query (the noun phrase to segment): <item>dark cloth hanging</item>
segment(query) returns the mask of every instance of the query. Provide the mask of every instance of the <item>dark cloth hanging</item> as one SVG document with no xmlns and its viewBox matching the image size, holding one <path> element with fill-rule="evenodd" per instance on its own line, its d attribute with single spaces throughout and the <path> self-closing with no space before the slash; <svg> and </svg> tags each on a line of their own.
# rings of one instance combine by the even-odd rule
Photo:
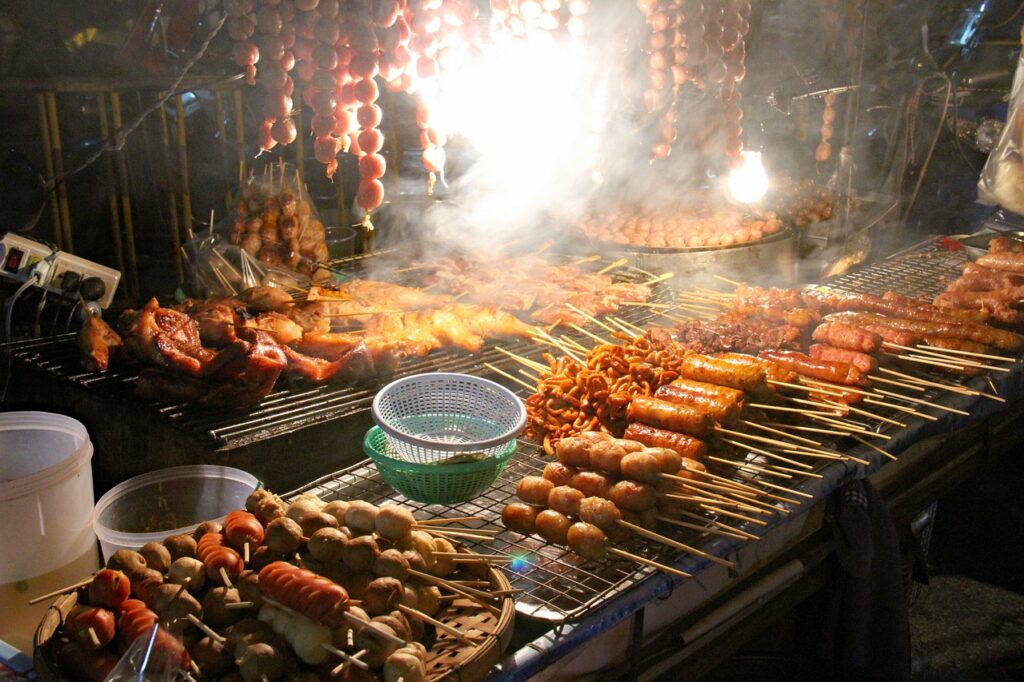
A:
<svg viewBox="0 0 1024 682">
<path fill-rule="evenodd" d="M 897 533 L 886 504 L 874 487 L 866 480 L 848 482 L 836 496 L 828 517 L 833 527 L 841 569 L 829 599 L 819 649 L 819 658 L 832 662 L 837 673 L 846 679 L 909 680 L 911 666 L 908 609 L 901 567 L 901 552 Z"/>
</svg>

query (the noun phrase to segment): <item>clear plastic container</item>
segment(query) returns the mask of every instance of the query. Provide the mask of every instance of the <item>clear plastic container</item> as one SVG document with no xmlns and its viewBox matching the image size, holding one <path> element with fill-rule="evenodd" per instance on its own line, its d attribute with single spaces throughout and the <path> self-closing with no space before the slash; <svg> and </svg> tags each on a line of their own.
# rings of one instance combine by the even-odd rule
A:
<svg viewBox="0 0 1024 682">
<path fill-rule="evenodd" d="M 97 567 L 96 542 L 89 520 L 93 499 L 93 483 L 90 462 L 94 450 L 85 427 L 76 420 L 57 414 L 25 411 L 0 413 L 0 548 L 0 638 L 28 652 L 31 647 L 31 635 L 49 604 L 27 605 L 29 599 L 81 579 Z"/>
<path fill-rule="evenodd" d="M 221 519 L 229 512 L 243 507 L 247 496 L 258 486 L 258 479 L 246 472 L 235 468 L 213 465 L 191 465 L 162 469 L 132 478 L 114 487 L 99 500 L 93 512 L 93 526 L 105 560 L 118 549 L 136 549 L 151 541 L 160 542 L 169 535 L 188 533 L 204 521 Z"/>
</svg>

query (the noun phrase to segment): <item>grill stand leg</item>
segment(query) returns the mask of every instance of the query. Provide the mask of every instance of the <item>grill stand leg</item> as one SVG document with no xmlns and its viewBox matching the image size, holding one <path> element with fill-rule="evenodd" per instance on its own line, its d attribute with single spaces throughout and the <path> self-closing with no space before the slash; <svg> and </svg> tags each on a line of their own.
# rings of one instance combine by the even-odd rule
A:
<svg viewBox="0 0 1024 682">
<path fill-rule="evenodd" d="M 627 654 L 629 663 L 629 667 L 626 679 L 632 682 L 638 679 L 640 670 L 640 655 L 642 650 L 643 644 L 644 621 L 645 609 L 641 608 L 633 615 L 631 642 Z"/>
</svg>

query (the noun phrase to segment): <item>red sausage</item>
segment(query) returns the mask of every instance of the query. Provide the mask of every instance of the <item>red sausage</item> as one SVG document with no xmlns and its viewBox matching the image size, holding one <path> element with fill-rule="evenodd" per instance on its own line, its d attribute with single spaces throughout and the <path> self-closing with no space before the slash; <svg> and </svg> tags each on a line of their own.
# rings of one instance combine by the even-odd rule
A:
<svg viewBox="0 0 1024 682">
<path fill-rule="evenodd" d="M 141 601 L 134 599 L 129 599 L 122 604 L 120 617 L 118 623 L 118 629 L 121 640 L 125 645 L 129 645 L 141 636 L 149 636 L 154 626 L 159 624 L 159 617 Z M 186 670 L 189 666 L 189 654 L 181 643 L 160 624 L 154 640 L 154 648 L 179 662 L 180 666 Z"/>
<path fill-rule="evenodd" d="M 877 368 L 877 360 L 871 355 L 864 353 L 822 344 L 812 344 L 809 348 L 810 357 L 820 360 L 849 363 L 862 373 L 869 374 Z"/>
<path fill-rule="evenodd" d="M 219 586 L 224 583 L 219 569 L 223 568 L 231 580 L 238 577 L 244 568 L 244 563 L 240 555 L 233 549 L 225 545 L 224 536 L 220 533 L 209 532 L 203 535 L 197 545 L 197 556 L 204 564 L 208 578 Z"/>
<path fill-rule="evenodd" d="M 772 361 L 805 376 L 825 381 L 847 385 L 860 384 L 864 382 L 864 377 L 858 369 L 847 363 L 833 362 L 815 359 L 797 351 L 762 351 L 758 357 Z"/>
<path fill-rule="evenodd" d="M 71 637 L 84 647 L 91 649 L 103 648 L 113 640 L 116 626 L 114 614 L 110 610 L 88 606 L 77 606 L 68 616 L 65 622 L 65 629 Z M 95 642 L 90 632 L 90 628 L 96 637 Z"/>
<path fill-rule="evenodd" d="M 264 539 L 264 530 L 262 525 L 254 515 L 244 510 L 238 510 L 227 514 L 223 525 L 225 538 L 230 546 L 240 552 L 244 551 L 244 547 L 247 543 L 252 551 L 262 544 Z"/>
<path fill-rule="evenodd" d="M 344 623 L 344 613 L 348 611 L 349 605 L 348 595 L 344 588 L 313 572 L 279 561 L 269 564 L 260 571 L 258 584 L 261 591 L 266 597 L 303 614 L 312 620 L 331 628 L 337 628 Z"/>
<path fill-rule="evenodd" d="M 626 430 L 623 438 L 637 441 L 649 447 L 664 447 L 675 451 L 681 456 L 699 460 L 707 456 L 707 445 L 701 440 L 688 435 L 665 430 L 639 423 L 631 423 Z"/>
</svg>

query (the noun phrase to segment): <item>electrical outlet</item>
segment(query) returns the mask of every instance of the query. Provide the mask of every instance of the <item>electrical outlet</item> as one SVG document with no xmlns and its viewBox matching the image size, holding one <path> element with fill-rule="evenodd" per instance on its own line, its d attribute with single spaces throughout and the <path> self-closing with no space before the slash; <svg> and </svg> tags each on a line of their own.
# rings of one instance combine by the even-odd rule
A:
<svg viewBox="0 0 1024 682">
<path fill-rule="evenodd" d="M 120 281 L 121 275 L 118 271 L 64 252 L 58 252 L 51 269 L 47 289 L 57 293 L 61 293 L 61 284 L 66 273 L 70 272 L 77 273 L 81 281 L 94 276 L 104 282 L 106 290 L 103 296 L 97 301 L 102 308 L 107 308 L 113 299 Z"/>
<path fill-rule="evenodd" d="M 40 284 L 45 285 L 49 278 L 49 265 L 46 261 L 53 253 L 52 249 L 44 244 L 18 235 L 7 233 L 0 241 L 0 277 L 22 282 L 31 278 L 33 272 L 38 271 L 40 275 Z"/>
</svg>

